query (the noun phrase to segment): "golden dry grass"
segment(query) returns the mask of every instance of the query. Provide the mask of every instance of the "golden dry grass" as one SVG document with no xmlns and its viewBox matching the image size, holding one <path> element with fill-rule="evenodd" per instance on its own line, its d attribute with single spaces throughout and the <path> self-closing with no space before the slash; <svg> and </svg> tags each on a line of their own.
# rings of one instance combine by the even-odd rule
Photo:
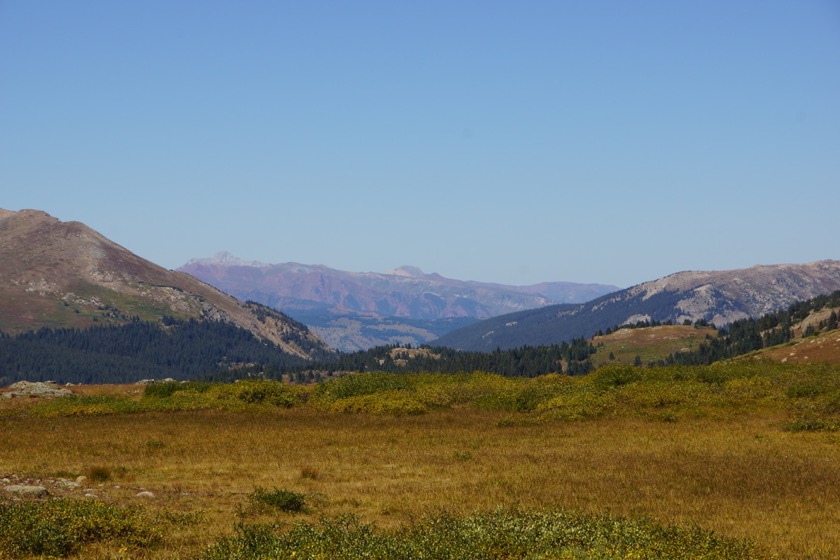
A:
<svg viewBox="0 0 840 560">
<path fill-rule="evenodd" d="M 800 340 L 796 342 L 775 347 L 756 352 L 754 356 L 783 363 L 800 364 L 828 363 L 833 364 L 840 364 L 840 330 L 834 330 Z"/>
<path fill-rule="evenodd" d="M 779 429 L 785 418 L 767 411 L 728 418 L 687 419 L 672 423 L 613 417 L 583 422 L 553 422 L 531 425 L 505 425 L 503 413 L 476 410 L 467 407 L 407 417 L 338 414 L 298 408 L 268 413 L 191 412 L 127 414 L 93 417 L 0 416 L 0 474 L 50 479 L 104 467 L 114 475 L 110 481 L 90 485 L 101 499 L 131 504 L 140 490 L 152 490 L 157 498 L 143 502 L 148 508 L 200 514 L 201 523 L 174 527 L 161 549 L 147 553 L 156 558 L 191 558 L 223 534 L 229 534 L 238 515 L 247 515 L 247 496 L 257 487 L 291 489 L 305 494 L 310 513 L 285 519 L 305 519 L 351 512 L 385 527 L 397 525 L 436 507 L 463 513 L 511 504 L 527 508 L 557 508 L 650 517 L 666 523 L 695 523 L 724 535 L 748 538 L 784 559 L 831 559 L 840 557 L 840 436 L 836 433 L 791 433 Z"/>
<path fill-rule="evenodd" d="M 633 364 L 637 355 L 645 364 L 666 359 L 670 355 L 684 351 L 694 351 L 705 341 L 707 336 L 717 337 L 717 332 L 714 328 L 682 325 L 659 325 L 654 327 L 636 328 L 621 328 L 607 335 L 594 336 L 591 342 L 596 348 L 596 354 L 591 357 L 595 368 L 611 363 Z M 614 358 L 608 359 L 611 352 Z"/>
</svg>

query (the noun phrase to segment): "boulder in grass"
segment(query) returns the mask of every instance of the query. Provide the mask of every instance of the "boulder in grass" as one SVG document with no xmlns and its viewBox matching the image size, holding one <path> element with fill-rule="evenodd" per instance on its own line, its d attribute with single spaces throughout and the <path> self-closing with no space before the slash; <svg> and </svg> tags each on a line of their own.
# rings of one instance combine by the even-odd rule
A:
<svg viewBox="0 0 840 560">
<path fill-rule="evenodd" d="M 13 485 L 5 487 L 5 491 L 22 497 L 44 497 L 48 495 L 48 491 L 44 486 L 28 485 Z"/>
</svg>

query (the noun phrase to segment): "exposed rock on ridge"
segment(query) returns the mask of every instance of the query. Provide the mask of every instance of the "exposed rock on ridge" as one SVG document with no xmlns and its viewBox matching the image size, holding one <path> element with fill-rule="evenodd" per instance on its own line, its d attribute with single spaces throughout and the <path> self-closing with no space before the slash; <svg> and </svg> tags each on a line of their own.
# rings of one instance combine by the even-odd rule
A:
<svg viewBox="0 0 840 560">
<path fill-rule="evenodd" d="M 530 344 L 551 344 L 594 335 L 596 331 L 641 321 L 676 322 L 704 320 L 721 327 L 742 318 L 755 317 L 786 307 L 793 303 L 840 290 L 840 261 L 826 260 L 803 264 L 762 265 L 740 270 L 700 272 L 681 272 L 610 294 L 578 306 L 549 306 L 542 309 L 501 316 L 448 333 L 433 343 L 470 350 L 491 350 L 497 347 L 509 348 Z"/>
</svg>

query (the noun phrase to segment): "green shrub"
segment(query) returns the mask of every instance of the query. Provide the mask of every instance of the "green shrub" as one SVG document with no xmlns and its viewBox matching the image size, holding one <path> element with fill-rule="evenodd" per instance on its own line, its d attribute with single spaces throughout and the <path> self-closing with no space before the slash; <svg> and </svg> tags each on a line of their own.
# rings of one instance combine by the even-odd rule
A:
<svg viewBox="0 0 840 560">
<path fill-rule="evenodd" d="M 202 381 L 189 381 L 185 382 L 171 381 L 165 381 L 163 382 L 154 382 L 145 386 L 143 395 L 146 397 L 159 398 L 166 398 L 172 396 L 175 392 L 182 391 L 190 391 L 202 393 L 207 391 L 215 384 L 210 382 Z"/>
<path fill-rule="evenodd" d="M 330 400 L 367 395 L 389 391 L 401 390 L 405 391 L 412 390 L 416 387 L 419 376 L 410 374 L 393 374 L 378 372 L 346 375 L 320 384 L 316 390 L 316 396 Z"/>
<path fill-rule="evenodd" d="M 120 413 L 133 413 L 142 411 L 143 407 L 138 402 L 123 396 L 102 395 L 98 396 L 78 396 L 74 395 L 44 401 L 33 406 L 31 410 L 34 414 L 45 417 L 64 416 L 96 416 Z"/>
<path fill-rule="evenodd" d="M 651 409 L 659 409 L 677 407 L 695 406 L 710 401 L 711 391 L 708 385 L 697 381 L 687 380 L 678 382 L 653 380 L 648 382 L 633 384 L 622 388 L 620 397 L 624 405 L 630 410 L 645 411 Z"/>
<path fill-rule="evenodd" d="M 352 413 L 360 413 L 380 415 L 408 416 L 422 414 L 428 412 L 428 408 L 409 393 L 401 391 L 385 391 L 378 393 L 347 397 L 317 405 L 322 409 L 335 412 Z"/>
<path fill-rule="evenodd" d="M 824 384 L 812 381 L 804 381 L 796 383 L 788 388 L 786 393 L 789 398 L 813 398 L 826 393 L 829 389 Z"/>
<path fill-rule="evenodd" d="M 596 418 L 616 412 L 617 407 L 617 397 L 615 391 L 606 392 L 583 386 L 576 386 L 553 398 L 538 405 L 536 412 L 545 420 L 583 420 Z"/>
<path fill-rule="evenodd" d="M 181 383 L 173 381 L 166 382 L 156 382 L 150 383 L 144 387 L 144 397 L 159 398 L 164 398 L 169 397 L 177 391 L 182 389 Z"/>
<path fill-rule="evenodd" d="M 0 503 L 0 558 L 19 558 L 30 556 L 63 557 L 78 553 L 85 546 L 98 542 L 117 541 L 128 546 L 147 548 L 156 545 L 161 539 L 161 531 L 156 521 L 149 518 L 139 509 L 88 500 L 52 499 L 40 502 Z"/>
<path fill-rule="evenodd" d="M 232 398 L 247 404 L 268 404 L 279 407 L 288 408 L 301 403 L 306 392 L 305 388 L 294 386 L 276 381 L 266 380 L 247 380 L 218 386 L 216 392 L 217 399 L 228 399 Z"/>
<path fill-rule="evenodd" d="M 829 419 L 813 417 L 802 417 L 785 424 L 782 428 L 786 431 L 795 432 L 829 432 L 840 431 L 840 420 L 836 419 Z"/>
<path fill-rule="evenodd" d="M 406 560 L 421 558 L 437 560 L 456 560 L 576 558 L 603 560 L 619 558 L 676 559 L 698 560 L 703 559 L 754 560 L 766 558 L 749 542 L 726 538 L 698 528 L 666 527 L 650 521 L 560 512 L 530 512 L 499 510 L 462 517 L 443 512 L 430 515 L 394 531 L 384 531 L 350 516 L 321 520 L 316 523 L 301 522 L 282 534 L 265 525 L 239 525 L 234 535 L 223 539 L 207 550 L 203 560 L 283 558 L 338 558 L 349 560 L 372 558 Z"/>
<path fill-rule="evenodd" d="M 598 369 L 593 373 L 589 375 L 587 379 L 591 384 L 600 389 L 608 389 L 618 387 L 639 381 L 643 379 L 643 371 L 641 368 L 627 365 L 609 365 Z"/>
<path fill-rule="evenodd" d="M 296 513 L 303 510 L 305 503 L 305 499 L 304 495 L 290 490 L 274 488 L 272 491 L 267 491 L 258 486 L 248 497 L 256 507 L 266 506 L 286 512 Z"/>
<path fill-rule="evenodd" d="M 110 468 L 103 466 L 91 466 L 84 471 L 88 479 L 92 482 L 105 482 L 111 480 L 112 476 L 112 471 Z"/>
</svg>

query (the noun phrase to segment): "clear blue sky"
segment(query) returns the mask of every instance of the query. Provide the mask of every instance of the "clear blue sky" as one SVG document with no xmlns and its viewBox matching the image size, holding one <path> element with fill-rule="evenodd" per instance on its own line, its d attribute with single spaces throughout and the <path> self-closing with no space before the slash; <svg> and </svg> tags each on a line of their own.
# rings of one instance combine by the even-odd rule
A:
<svg viewBox="0 0 840 560">
<path fill-rule="evenodd" d="M 712 270 L 840 257 L 840 4 L 837 0 L 485 1 L 90 1 L 0 0 L 0 209 L 40 208 L 63 220 L 80 220 L 140 255 L 171 269 L 224 249 L 244 258 L 274 263 L 294 261 L 356 271 L 385 271 L 407 263 L 452 278 L 520 284 L 559 280 L 630 285 L 682 270 Z"/>
</svg>

